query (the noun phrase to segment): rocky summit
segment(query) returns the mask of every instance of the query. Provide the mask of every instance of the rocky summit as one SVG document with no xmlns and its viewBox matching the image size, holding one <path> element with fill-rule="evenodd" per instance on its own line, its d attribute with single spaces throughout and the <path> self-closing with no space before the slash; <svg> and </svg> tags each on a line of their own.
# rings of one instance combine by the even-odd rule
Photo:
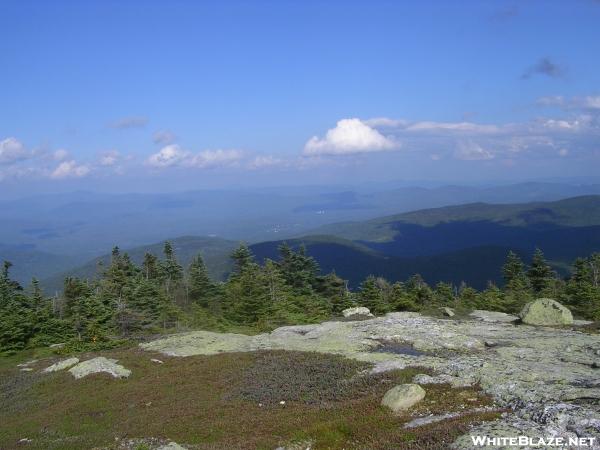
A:
<svg viewBox="0 0 600 450">
<path fill-rule="evenodd" d="M 580 437 L 596 437 L 596 443 L 600 446 L 600 336 L 578 331 L 576 327 L 539 327 L 515 323 L 514 316 L 481 311 L 467 319 L 433 318 L 410 312 L 393 313 L 367 320 L 325 322 L 321 324 L 283 327 L 268 333 L 251 336 L 198 331 L 170 336 L 142 344 L 142 348 L 173 356 L 209 355 L 226 352 L 246 352 L 264 349 L 280 349 L 339 354 L 357 360 L 371 362 L 373 373 L 412 366 L 427 367 L 434 371 L 434 376 L 421 376 L 414 382 L 422 384 L 444 382 L 458 386 L 476 384 L 493 397 L 498 406 L 507 410 L 501 419 L 472 430 L 471 435 L 500 436 L 549 436 L 569 438 Z M 468 434 L 454 442 L 455 448 L 473 448 Z"/>
</svg>

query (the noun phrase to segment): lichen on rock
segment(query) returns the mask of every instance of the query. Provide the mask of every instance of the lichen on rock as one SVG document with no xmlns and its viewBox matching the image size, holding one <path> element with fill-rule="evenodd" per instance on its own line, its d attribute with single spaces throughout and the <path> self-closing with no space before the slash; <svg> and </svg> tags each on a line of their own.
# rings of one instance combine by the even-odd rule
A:
<svg viewBox="0 0 600 450">
<path fill-rule="evenodd" d="M 44 373 L 47 373 L 59 371 L 67 369 L 73 366 L 78 363 L 79 363 L 79 358 L 73 357 L 72 358 L 68 358 L 57 362 L 48 367 L 43 370 Z"/>
<path fill-rule="evenodd" d="M 554 326 L 569 325 L 573 324 L 573 317 L 569 309 L 553 299 L 545 298 L 540 298 L 525 305 L 520 313 L 520 317 L 523 323 L 531 325 L 546 326 Z"/>
<path fill-rule="evenodd" d="M 403 384 L 394 387 L 386 392 L 381 402 L 382 405 L 387 407 L 396 413 L 407 410 L 425 398 L 426 392 L 422 387 L 417 384 Z"/>
<path fill-rule="evenodd" d="M 117 364 L 117 360 L 103 357 L 97 357 L 86 361 L 81 362 L 69 369 L 69 372 L 77 379 L 79 379 L 94 373 L 107 373 L 111 375 L 115 378 L 126 378 L 131 375 L 131 371 L 119 364 Z"/>
</svg>

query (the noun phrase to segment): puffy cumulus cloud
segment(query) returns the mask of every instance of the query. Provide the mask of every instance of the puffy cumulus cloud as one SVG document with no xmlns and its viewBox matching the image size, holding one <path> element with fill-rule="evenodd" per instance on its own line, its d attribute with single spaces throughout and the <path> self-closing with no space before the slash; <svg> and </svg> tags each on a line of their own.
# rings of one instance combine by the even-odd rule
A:
<svg viewBox="0 0 600 450">
<path fill-rule="evenodd" d="M 244 157 L 244 153 L 240 150 L 231 149 L 227 150 L 220 149 L 216 150 L 207 150 L 195 153 L 184 150 L 178 145 L 173 144 L 164 147 L 158 152 L 150 156 L 146 161 L 148 165 L 158 168 L 164 168 L 177 166 L 204 169 L 237 165 Z"/>
<path fill-rule="evenodd" d="M 145 117 L 137 116 L 131 116 L 129 117 L 124 117 L 115 121 L 110 124 L 110 127 L 113 128 L 122 130 L 138 128 L 142 128 L 146 126 L 149 120 Z"/>
<path fill-rule="evenodd" d="M 55 151 L 54 151 L 52 155 L 52 158 L 56 161 L 62 161 L 66 160 L 69 156 L 69 152 L 67 150 L 63 149 L 59 149 Z"/>
<path fill-rule="evenodd" d="M 307 142 L 304 148 L 304 155 L 312 156 L 321 155 L 344 155 L 384 151 L 394 149 L 400 146 L 398 142 L 391 138 L 384 135 L 374 128 L 356 118 L 338 120 L 336 127 L 327 131 L 325 137 L 321 138 L 314 136 Z"/>
<path fill-rule="evenodd" d="M 482 160 L 489 160 L 494 158 L 494 154 L 490 151 L 484 148 L 479 144 L 475 142 L 469 141 L 464 142 L 459 142 L 456 150 L 455 155 L 458 159 L 471 161 Z"/>
<path fill-rule="evenodd" d="M 62 179 L 71 178 L 81 178 L 89 174 L 91 170 L 89 166 L 77 164 L 75 160 L 68 160 L 60 163 L 50 174 L 50 178 L 58 180 Z"/>
<path fill-rule="evenodd" d="M 158 152 L 150 156 L 147 160 L 147 164 L 154 167 L 161 168 L 169 167 L 174 166 L 179 164 L 188 156 L 188 152 L 184 151 L 177 145 L 169 145 L 164 147 Z"/>
<path fill-rule="evenodd" d="M 101 166 L 110 167 L 115 165 L 121 160 L 121 155 L 118 151 L 114 150 L 110 150 L 105 152 L 101 154 L 98 162 Z"/>
<path fill-rule="evenodd" d="M 0 164 L 12 164 L 25 159 L 29 158 L 31 156 L 20 141 L 13 137 L 10 137 L 0 141 Z"/>
</svg>

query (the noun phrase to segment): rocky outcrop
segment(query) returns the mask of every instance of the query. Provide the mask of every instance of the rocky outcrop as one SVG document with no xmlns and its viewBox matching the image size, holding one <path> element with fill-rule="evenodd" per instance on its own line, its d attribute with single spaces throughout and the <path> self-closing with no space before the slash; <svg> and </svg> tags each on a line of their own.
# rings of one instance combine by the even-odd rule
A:
<svg viewBox="0 0 600 450">
<path fill-rule="evenodd" d="M 382 405 L 387 407 L 396 413 L 404 411 L 410 408 L 425 398 L 426 393 L 424 389 L 417 384 L 403 384 L 394 387 L 386 392 L 381 402 Z"/>
<path fill-rule="evenodd" d="M 47 373 L 59 371 L 67 369 L 73 366 L 78 363 L 79 363 L 79 359 L 75 357 L 71 357 L 73 358 L 69 358 L 59 361 L 43 370 L 44 373 Z"/>
<path fill-rule="evenodd" d="M 555 300 L 546 298 L 541 298 L 526 304 L 520 313 L 520 317 L 523 323 L 531 325 L 546 326 L 554 326 L 569 325 L 573 324 L 573 318 L 570 310 Z"/>
<path fill-rule="evenodd" d="M 82 362 L 73 367 L 68 371 L 77 379 L 79 379 L 94 373 L 107 373 L 111 375 L 115 378 L 128 378 L 132 372 L 121 365 L 117 364 L 117 360 L 113 359 L 108 359 L 104 357 L 97 357 L 92 359 Z"/>
<path fill-rule="evenodd" d="M 436 372 L 428 379 L 424 375 L 414 381 L 425 385 L 429 382 L 449 382 L 454 386 L 476 384 L 495 399 L 498 407 L 510 409 L 500 420 L 480 430 L 491 433 L 518 432 L 522 435 L 583 436 L 600 437 L 600 368 L 600 335 L 592 335 L 568 328 L 555 328 L 514 325 L 512 315 L 479 311 L 473 320 L 456 320 L 438 319 L 408 312 L 394 313 L 368 320 L 330 322 L 314 325 L 283 327 L 268 333 L 252 336 L 213 333 L 200 331 L 175 335 L 143 344 L 142 348 L 175 356 L 182 356 L 268 349 L 280 349 L 340 354 L 355 359 L 373 363 L 373 372 L 400 369 L 410 366 L 426 367 Z M 381 351 L 381 342 L 396 342 L 415 348 L 419 353 L 397 353 Z"/>
<path fill-rule="evenodd" d="M 512 315 L 500 312 L 494 311 L 478 310 L 474 310 L 468 315 L 474 318 L 485 322 L 496 323 L 510 323 L 518 321 L 519 317 Z"/>
<path fill-rule="evenodd" d="M 360 316 L 364 316 L 373 317 L 373 315 L 368 308 L 364 307 L 354 307 L 352 308 L 348 308 L 342 311 L 343 316 L 345 317 Z"/>
</svg>

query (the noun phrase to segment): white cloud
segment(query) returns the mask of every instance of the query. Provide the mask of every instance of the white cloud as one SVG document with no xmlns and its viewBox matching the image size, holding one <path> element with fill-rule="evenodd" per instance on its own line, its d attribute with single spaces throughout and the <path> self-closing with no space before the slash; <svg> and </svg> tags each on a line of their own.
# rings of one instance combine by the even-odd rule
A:
<svg viewBox="0 0 600 450">
<path fill-rule="evenodd" d="M 207 150 L 196 153 L 189 152 L 182 149 L 177 145 L 173 144 L 164 147 L 158 152 L 150 156 L 147 160 L 147 164 L 154 167 L 161 168 L 179 166 L 203 169 L 236 165 L 245 156 L 241 150 L 225 150 L 221 149 L 215 150 Z"/>
<path fill-rule="evenodd" d="M 421 121 L 409 125 L 404 129 L 407 131 L 432 132 L 452 132 L 478 134 L 490 134 L 497 133 L 501 131 L 499 127 L 495 125 L 489 125 L 477 124 L 470 122 L 445 122 Z"/>
<path fill-rule="evenodd" d="M 105 152 L 101 155 L 100 154 L 99 164 L 102 166 L 108 167 L 113 166 L 121 159 L 121 156 L 119 152 L 115 150 L 112 150 Z"/>
<path fill-rule="evenodd" d="M 259 169 L 287 165 L 287 161 L 283 159 L 275 157 L 271 155 L 258 155 L 248 163 L 248 168 L 253 169 Z"/>
<path fill-rule="evenodd" d="M 26 149 L 20 141 L 13 137 L 10 137 L 0 141 L 0 164 L 11 164 L 24 159 L 28 158 L 30 156 Z"/>
<path fill-rule="evenodd" d="M 316 136 L 312 137 L 306 144 L 304 148 L 304 155 L 312 156 L 319 155 L 343 155 L 364 153 L 390 150 L 401 146 L 394 139 L 385 136 L 378 131 L 359 119 L 355 118 L 339 120 L 335 128 L 328 130 L 324 138 L 320 138 Z"/>
<path fill-rule="evenodd" d="M 465 160 L 489 160 L 494 158 L 494 155 L 490 151 L 485 149 L 477 143 L 470 141 L 464 142 L 459 142 L 458 147 L 456 150 L 455 155 L 458 159 Z"/>
<path fill-rule="evenodd" d="M 52 156 L 54 160 L 59 161 L 63 161 L 69 157 L 69 153 L 67 150 L 63 149 L 59 149 L 55 151 Z"/>
<path fill-rule="evenodd" d="M 206 150 L 189 156 L 185 161 L 185 165 L 196 168 L 201 168 L 201 169 L 217 167 L 229 166 L 237 164 L 243 157 L 243 152 L 239 150 L 220 150 Z"/>
<path fill-rule="evenodd" d="M 552 119 L 545 119 L 540 122 L 542 126 L 550 130 L 561 131 L 577 131 L 582 127 L 586 125 L 586 120 L 581 120 L 577 119 L 571 120 L 566 120 L 558 119 L 560 120 Z"/>
<path fill-rule="evenodd" d="M 85 165 L 79 165 L 73 160 L 68 160 L 60 163 L 56 168 L 49 176 L 53 179 L 80 178 L 85 176 L 90 173 L 90 168 Z"/>
<path fill-rule="evenodd" d="M 551 96 L 547 96 L 539 98 L 536 103 L 540 106 L 555 106 L 563 109 L 588 110 L 592 111 L 596 110 L 600 110 L 600 96 L 588 95 L 589 96 L 577 97 Z"/>
<path fill-rule="evenodd" d="M 582 99 L 581 103 L 584 108 L 591 109 L 596 109 L 600 110 L 600 96 L 587 96 Z"/>
<path fill-rule="evenodd" d="M 569 150 L 565 148 L 563 148 L 558 151 L 559 156 L 564 157 L 568 155 L 569 154 Z"/>
<path fill-rule="evenodd" d="M 394 119 L 383 117 L 379 117 L 362 121 L 367 125 L 371 127 L 380 128 L 403 128 L 409 125 L 409 121 L 401 119 Z"/>
<path fill-rule="evenodd" d="M 152 155 L 148 158 L 147 162 L 150 166 L 162 168 L 177 165 L 180 163 L 188 156 L 188 152 L 184 151 L 177 145 L 169 145 L 164 147 L 158 152 Z"/>
</svg>

